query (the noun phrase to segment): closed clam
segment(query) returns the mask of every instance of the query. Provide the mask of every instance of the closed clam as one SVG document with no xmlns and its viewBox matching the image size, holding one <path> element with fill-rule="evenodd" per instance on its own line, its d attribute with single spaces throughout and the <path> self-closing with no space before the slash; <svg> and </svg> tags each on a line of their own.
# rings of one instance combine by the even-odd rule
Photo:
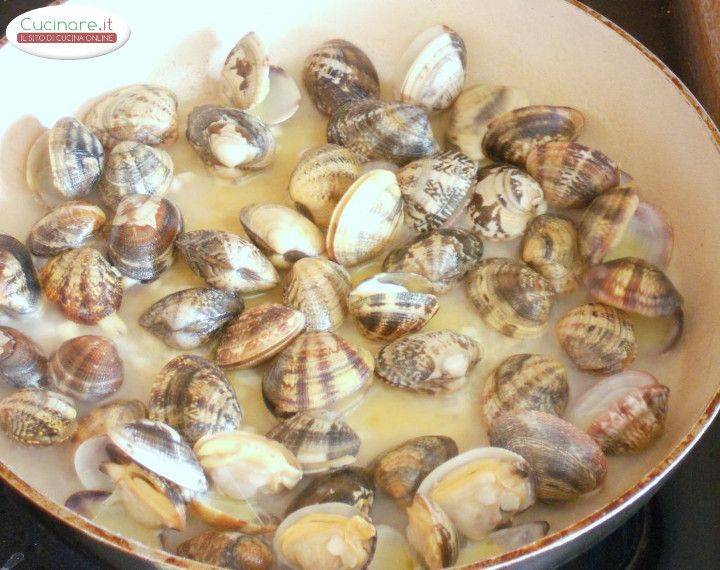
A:
<svg viewBox="0 0 720 570">
<path fill-rule="evenodd" d="M 111 395 L 122 386 L 124 375 L 122 362 L 114 344 L 106 338 L 94 335 L 84 335 L 69 340 L 60 345 L 48 361 L 48 382 L 56 390 L 81 401 L 95 401 L 103 399 Z"/>
<path fill-rule="evenodd" d="M 150 419 L 162 422 L 174 428 L 188 443 L 193 444 L 203 436 L 214 433 L 232 431 L 240 428 L 242 423 L 242 411 L 236 396 L 225 375 L 219 367 L 207 359 L 193 355 L 180 355 L 168 362 L 160 371 L 152 385 L 148 407 Z"/>
<path fill-rule="evenodd" d="M 401 504 L 410 504 L 417 488 L 425 477 L 437 467 L 458 454 L 458 447 L 454 440 L 448 437 L 439 435 L 428 435 L 414 438 L 406 441 L 384 452 L 376 458 L 373 464 L 373 474 L 376 487 L 386 493 Z"/>
<path fill-rule="evenodd" d="M 232 319 L 243 311 L 244 303 L 241 297 L 233 292 L 209 287 L 186 289 L 172 293 L 153 303 L 139 318 L 139 324 L 160 338 L 170 347 L 183 350 L 195 348 L 206 343 Z"/>
<path fill-rule="evenodd" d="M 346 503 L 365 515 L 369 515 L 375 496 L 375 488 L 371 474 L 365 468 L 353 466 L 339 469 L 316 477 L 295 497 L 286 510 L 286 515 L 304 507 L 322 503 Z"/>
<path fill-rule="evenodd" d="M 173 179 L 174 166 L 171 157 L 166 151 L 135 141 L 123 141 L 114 146 L 109 153 L 100 179 L 97 186 L 97 191 L 104 204 L 113 211 L 125 196 L 139 194 L 161 198 L 167 191 Z"/>
<path fill-rule="evenodd" d="M 526 163 L 527 170 L 542 186 L 548 204 L 556 208 L 584 208 L 598 195 L 618 185 L 620 180 L 618 167 L 616 163 L 599 151 L 574 142 L 554 141 L 534 147 L 527 156 Z"/>
<path fill-rule="evenodd" d="M 462 229 L 443 229 L 419 236 L 406 245 L 391 251 L 384 260 L 382 270 L 388 272 L 402 272 L 419 274 L 432 282 L 436 294 L 444 293 L 465 277 L 467 273 L 479 265 L 483 252 L 483 245 L 480 239 Z"/>
<path fill-rule="evenodd" d="M 513 87 L 497 85 L 474 85 L 462 91 L 454 102 L 452 106 L 447 133 L 447 140 L 450 145 L 456 148 L 473 160 L 481 160 L 485 157 L 482 147 L 482 141 L 489 124 L 494 118 L 504 113 L 529 105 L 527 94 L 519 89 Z"/>
<path fill-rule="evenodd" d="M 556 326 L 556 335 L 560 344 L 574 364 L 582 370 L 602 374 L 611 374 L 621 371 L 634 360 L 637 352 L 637 344 L 632 323 L 623 311 L 600 303 L 587 303 L 571 310 L 559 320 Z"/>
<path fill-rule="evenodd" d="M 378 355 L 376 373 L 383 381 L 394 387 L 413 392 L 432 394 L 456 391 L 467 383 L 467 375 L 482 357 L 482 348 L 476 341 L 465 335 L 449 330 L 441 330 L 408 335 L 384 347 Z"/>
<path fill-rule="evenodd" d="M 406 510 L 408 521 L 406 535 L 408 542 L 428 570 L 438 570 L 453 566 L 457 559 L 459 546 L 459 542 L 457 532 L 453 523 L 441 507 L 421 494 L 416 494 L 411 504 Z"/>
<path fill-rule="evenodd" d="M 502 414 L 509 411 L 536 410 L 558 415 L 562 415 L 567 405 L 569 394 L 569 388 L 566 370 L 561 362 L 549 356 L 533 354 L 518 354 L 506 358 L 488 375 L 481 395 L 482 411 L 488 427 Z"/>
<path fill-rule="evenodd" d="M 548 142 L 557 141 L 574 141 L 583 129 L 585 119 L 581 112 L 570 107 L 546 105 L 531 105 L 509 111 L 492 119 L 482 140 L 482 150 L 485 156 L 497 162 L 504 162 L 524 167 L 529 154 L 533 148 Z"/>
<path fill-rule="evenodd" d="M 41 348 L 30 338 L 15 328 L 0 325 L 0 375 L 8 384 L 17 388 L 36 388 L 45 384 L 47 372 L 47 360 Z"/>
<path fill-rule="evenodd" d="M 303 71 L 303 83 L 314 105 L 322 113 L 330 117 L 342 105 L 351 101 L 377 98 L 380 93 L 378 74 L 371 60 L 359 47 L 346 40 L 332 39 L 318 46 L 305 60 Z"/>
<path fill-rule="evenodd" d="M 628 370 L 599 381 L 580 397 L 568 413 L 568 420 L 589 434 L 600 446 L 606 454 L 636 452 L 646 448 L 661 435 L 664 428 L 670 390 L 647 372 Z"/>
<path fill-rule="evenodd" d="M 361 283 L 350 293 L 348 303 L 349 311 L 363 335 L 373 340 L 395 340 L 406 334 L 418 331 L 426 325 L 439 309 L 439 299 L 432 293 L 433 285 L 429 280 L 417 274 L 401 273 L 381 273 Z"/>
<path fill-rule="evenodd" d="M 247 235 L 268 257 L 277 268 L 288 268 L 299 259 L 321 255 L 325 247 L 323 234 L 312 222 L 292 208 L 279 204 L 266 202 L 249 205 L 244 207 L 240 210 L 240 221 Z"/>
<path fill-rule="evenodd" d="M 176 241 L 177 248 L 191 269 L 213 287 L 244 293 L 262 291 L 273 288 L 279 281 L 278 273 L 268 259 L 250 241 L 229 232 L 214 230 L 196 230 L 181 234 Z"/>
<path fill-rule="evenodd" d="M 347 313 L 347 301 L 351 288 L 350 277 L 346 269 L 337 263 L 320 257 L 299 259 L 286 276 L 283 289 L 283 299 L 285 304 L 298 310 L 304 314 L 306 328 L 311 331 L 332 330 L 337 329 L 343 322 Z"/>
<path fill-rule="evenodd" d="M 108 259 L 124 276 L 143 282 L 149 282 L 158 278 L 174 262 L 174 246 L 176 237 L 182 233 L 184 226 L 183 217 L 176 205 L 167 199 L 141 195 L 128 195 L 120 201 L 111 223 L 108 239 Z"/>
<path fill-rule="evenodd" d="M 183 541 L 177 548 L 177 555 L 217 567 L 239 570 L 269 570 L 273 568 L 274 556 L 271 548 L 260 538 L 238 532 L 226 531 L 207 531 Z"/>
<path fill-rule="evenodd" d="M 232 106 L 241 109 L 250 109 L 256 106 L 267 96 L 270 86 L 269 75 L 270 67 L 269 60 L 261 41 L 255 32 L 249 32 L 240 39 L 227 55 L 221 74 L 220 83 L 222 93 Z"/>
<path fill-rule="evenodd" d="M 109 429 L 117 425 L 124 425 L 147 417 L 147 410 L 145 404 L 138 400 L 116 400 L 94 408 L 90 411 L 79 421 L 77 430 L 73 437 L 73 442 L 80 443 L 98 436 L 106 435 Z"/>
<path fill-rule="evenodd" d="M 491 444 L 511 450 L 525 458 L 534 474 L 538 499 L 547 502 L 563 502 L 572 500 L 599 487 L 604 481 L 607 470 L 607 461 L 602 451 L 592 438 L 570 423 L 554 415 L 536 411 L 525 411 L 519 414 L 507 413 L 502 415 L 492 424 L 489 434 Z"/>
<path fill-rule="evenodd" d="M 15 441 L 24 445 L 35 446 L 46 446 L 62 443 L 73 435 L 77 427 L 77 412 L 71 399 L 57 392 L 35 388 L 24 388 L 8 395 L 0 400 L 0 429 Z"/>
<path fill-rule="evenodd" d="M 458 217 L 469 198 L 471 187 L 475 180 L 478 166 L 470 159 L 457 151 L 448 151 L 443 153 L 411 162 L 398 171 L 397 179 L 405 205 L 405 223 L 419 233 L 450 226 Z"/>
<path fill-rule="evenodd" d="M 302 334 L 278 356 L 264 377 L 262 387 L 264 400 L 272 413 L 283 418 L 304 411 L 345 405 L 350 401 L 354 401 L 371 382 L 374 363 L 372 355 L 365 349 L 351 345 L 341 337 L 331 332 L 307 332 Z"/>
<path fill-rule="evenodd" d="M 569 292 L 577 288 L 582 266 L 578 249 L 578 232 L 573 221 L 567 218 L 551 214 L 544 214 L 534 218 L 528 225 L 520 245 L 520 259 L 541 274 L 550 284 L 557 294 Z"/>
<path fill-rule="evenodd" d="M 104 96 L 85 113 L 84 122 L 97 136 L 105 148 L 111 148 L 123 141 L 135 141 L 150 145 L 175 142 L 177 135 L 177 99 L 173 92 L 163 86 L 146 84 L 135 84 L 122 87 Z"/>
<path fill-rule="evenodd" d="M 40 286 L 32 259 L 26 248 L 16 239 L 8 235 L 0 234 L 0 310 L 11 316 L 17 316 L 29 314 L 34 312 L 40 307 Z"/>
<path fill-rule="evenodd" d="M 547 207 L 542 189 L 530 176 L 518 168 L 510 165 L 497 165 L 481 169 L 478 176 L 479 180 L 474 189 L 467 207 L 467 213 L 472 231 L 490 240 L 503 241 L 517 238 L 523 234 L 529 222 L 538 215 L 544 213 Z"/>
<path fill-rule="evenodd" d="M 274 427 L 267 433 L 267 437 L 279 442 L 294 453 L 301 465 L 304 474 L 324 473 L 342 467 L 350 465 L 356 461 L 361 442 L 359 437 L 351 427 L 341 419 L 331 412 L 307 412 L 298 414 L 283 421 Z"/>
<path fill-rule="evenodd" d="M 373 258 L 389 245 L 402 218 L 403 212 L 403 202 L 395 174 L 389 171 L 380 169 L 371 171 L 358 178 L 342 197 L 333 211 L 326 235 L 326 247 L 329 258 L 343 265 L 352 266 Z"/>
<path fill-rule="evenodd" d="M 376 160 L 385 160 L 401 166 L 416 159 L 436 153 L 438 149 L 426 111 L 421 107 L 404 103 L 394 102 L 388 103 L 370 99 L 346 103 L 333 114 L 327 128 L 327 136 L 328 142 L 341 145 L 355 153 L 361 162 Z"/>
<path fill-rule="evenodd" d="M 104 212 L 98 207 L 88 203 L 76 201 L 62 203 L 33 225 L 28 240 L 29 249 L 34 254 L 40 256 L 52 256 L 82 246 L 98 234 L 106 219 Z"/>
</svg>

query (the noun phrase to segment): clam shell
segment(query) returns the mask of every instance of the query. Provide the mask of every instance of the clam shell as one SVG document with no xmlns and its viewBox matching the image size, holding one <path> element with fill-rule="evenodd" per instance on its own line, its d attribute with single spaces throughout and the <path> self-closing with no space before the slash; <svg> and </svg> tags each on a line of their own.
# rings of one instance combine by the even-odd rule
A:
<svg viewBox="0 0 720 570">
<path fill-rule="evenodd" d="M 113 452 L 107 435 L 98 435 L 84 440 L 76 445 L 73 455 L 73 465 L 78 479 L 85 489 L 97 489 L 107 491 L 112 491 L 114 487 L 114 482 L 107 474 L 102 471 L 102 465 L 111 461 L 110 453 Z"/>
<path fill-rule="evenodd" d="M 299 509 L 312 505 L 337 502 L 348 504 L 364 515 L 369 515 L 375 496 L 375 488 L 371 474 L 365 468 L 352 466 L 339 469 L 314 478 L 310 482 L 301 492 L 297 494 L 286 510 L 286 516 Z"/>
<path fill-rule="evenodd" d="M 245 534 L 255 535 L 273 533 L 277 525 L 274 517 L 248 501 L 230 499 L 211 490 L 209 493 L 193 499 L 190 504 L 192 512 L 207 524 L 215 528 L 230 530 L 241 531 Z"/>
<path fill-rule="evenodd" d="M 231 105 L 240 109 L 251 109 L 260 103 L 267 96 L 270 84 L 269 79 L 269 60 L 261 41 L 255 32 L 249 32 L 240 39 L 227 55 L 220 77 L 221 92 Z"/>
<path fill-rule="evenodd" d="M 80 443 L 95 437 L 106 435 L 109 429 L 117 425 L 124 425 L 147 417 L 147 409 L 143 402 L 136 400 L 116 400 L 90 410 L 79 422 L 78 427 L 73 437 L 74 443 Z"/>
<path fill-rule="evenodd" d="M 14 237 L 0 233 L 0 310 L 12 316 L 18 316 L 33 313 L 40 307 L 40 286 L 32 259 L 26 248 Z"/>
<path fill-rule="evenodd" d="M 96 508 L 108 499 L 111 495 L 110 491 L 96 490 L 90 490 L 86 489 L 74 493 L 66 499 L 64 506 L 89 520 L 92 520 Z"/>
<path fill-rule="evenodd" d="M 671 260 L 674 244 L 674 230 L 668 215 L 661 207 L 644 201 L 640 201 L 619 242 L 621 248 L 624 242 L 632 245 L 639 244 L 640 252 L 638 256 L 643 258 L 662 269 L 666 269 Z"/>
<path fill-rule="evenodd" d="M 297 111 L 302 100 L 302 96 L 299 88 L 290 74 L 284 69 L 274 65 L 270 65 L 269 74 L 269 87 L 267 95 L 259 104 L 254 107 L 253 112 L 259 119 L 268 125 L 278 125 L 292 117 Z"/>
<path fill-rule="evenodd" d="M 316 48 L 305 60 L 303 71 L 303 83 L 314 105 L 322 113 L 330 117 L 342 105 L 351 101 L 378 98 L 380 93 L 379 79 L 375 67 L 369 58 L 360 48 L 348 41 L 336 39 L 325 42 Z"/>
<path fill-rule="evenodd" d="M 29 249 L 34 255 L 43 256 L 52 256 L 74 248 L 81 247 L 95 236 L 106 221 L 105 213 L 97 206 L 85 202 L 72 201 L 61 204 L 33 225 L 28 240 Z"/>
<path fill-rule="evenodd" d="M 238 532 L 226 531 L 206 531 L 182 542 L 177 548 L 176 555 L 217 567 L 236 569 L 252 568 L 254 570 L 269 570 L 273 567 L 275 558 L 272 549 L 260 538 Z"/>
<path fill-rule="evenodd" d="M 0 376 L 10 385 L 17 388 L 37 388 L 45 384 L 47 372 L 47 361 L 41 348 L 31 339 L 18 330 L 8 326 L 0 326 Z"/>
<path fill-rule="evenodd" d="M 549 531 L 550 526 L 547 521 L 532 521 L 534 522 L 526 523 L 495 531 L 489 534 L 484 540 L 492 545 L 500 548 L 503 553 L 511 551 L 532 543 L 547 535 Z"/>
<path fill-rule="evenodd" d="M 418 393 L 432 394 L 456 391 L 467 383 L 467 375 L 482 357 L 482 347 L 470 337 L 448 330 L 441 330 L 408 335 L 384 347 L 378 355 L 376 373 L 382 380 L 394 387 Z"/>
<path fill-rule="evenodd" d="M 445 512 L 437 505 L 421 494 L 416 494 L 411 504 L 406 510 L 408 521 L 406 536 L 409 543 L 426 568 L 430 570 L 440 570 L 454 565 L 458 557 L 459 543 L 457 532 L 453 523 Z"/>
<path fill-rule="evenodd" d="M 371 259 L 380 253 L 391 242 L 403 214 L 403 201 L 395 175 L 388 170 L 372 170 L 359 178 L 346 192 L 335 207 L 329 223 L 326 238 L 326 247 L 329 258 L 343 265 L 352 266 Z"/>
<path fill-rule="evenodd" d="M 61 443 L 72 436 L 77 427 L 77 412 L 71 400 L 62 394 L 52 391 L 34 388 L 24 388 L 8 395 L 0 400 L 0 427 L 7 435 L 20 444 L 32 446 L 47 446 Z"/>
</svg>

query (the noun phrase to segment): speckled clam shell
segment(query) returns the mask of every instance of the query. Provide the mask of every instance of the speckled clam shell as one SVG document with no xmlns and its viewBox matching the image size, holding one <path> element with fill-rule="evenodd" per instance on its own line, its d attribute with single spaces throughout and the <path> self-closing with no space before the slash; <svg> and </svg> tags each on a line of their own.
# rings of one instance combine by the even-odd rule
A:
<svg viewBox="0 0 720 570">
<path fill-rule="evenodd" d="M 77 412 L 71 399 L 57 392 L 34 388 L 26 388 L 11 393 L 0 400 L 0 429 L 15 441 L 24 445 L 35 446 L 47 446 L 61 443 L 72 436 L 77 427 Z"/>
<path fill-rule="evenodd" d="M 30 338 L 15 328 L 0 325 L 0 377 L 10 385 L 17 388 L 37 388 L 45 383 L 47 371 L 47 360 L 41 348 Z"/>
<path fill-rule="evenodd" d="M 186 540 L 179 545 L 176 552 L 179 556 L 216 567 L 223 568 L 249 568 L 260 570 L 269 570 L 274 567 L 275 557 L 271 547 L 261 538 L 233 531 L 205 531 Z"/>
<path fill-rule="evenodd" d="M 344 147 L 333 144 L 327 144 L 320 147 L 310 150 L 303 154 L 291 175 L 288 190 L 298 209 L 321 228 L 326 228 L 336 204 L 351 185 L 361 174 L 360 164 L 354 154 Z"/>
<path fill-rule="evenodd" d="M 66 317 L 76 322 L 87 324 L 95 324 L 118 309 L 121 303 L 123 294 L 120 273 L 96 249 L 85 247 L 69 251 L 51 259 L 44 267 L 41 274 L 42 288 L 49 300 L 57 305 Z"/>
<path fill-rule="evenodd" d="M 240 109 L 251 109 L 261 102 L 268 94 L 269 86 L 269 74 L 270 66 L 268 57 L 258 35 L 254 32 L 249 32 L 242 37 L 229 52 L 225 60 L 220 77 L 221 92 L 231 105 Z"/>
<path fill-rule="evenodd" d="M 533 148 L 546 143 L 556 141 L 574 141 L 583 129 L 585 120 L 581 112 L 570 107 L 543 105 L 531 105 L 509 111 L 493 119 L 488 126 L 482 142 L 482 150 L 485 156 L 497 162 L 504 162 L 524 167 L 529 154 Z"/>
<path fill-rule="evenodd" d="M 483 237 L 495 241 L 504 241 L 516 238 L 523 234 L 529 222 L 536 216 L 545 212 L 547 207 L 542 190 L 535 180 L 517 167 L 506 165 L 497 165 L 482 169 L 478 176 L 479 180 L 472 193 L 467 209 L 471 230 Z"/>
<path fill-rule="evenodd" d="M 554 299 L 554 292 L 549 282 L 538 273 L 522 262 L 503 258 L 491 258 L 482 261 L 479 266 L 468 278 L 467 287 L 469 297 L 485 322 L 503 335 L 513 338 L 520 339 L 538 336 L 543 330 L 549 318 Z"/>
<path fill-rule="evenodd" d="M 372 62 L 360 48 L 348 41 L 336 39 L 325 42 L 316 48 L 305 60 L 303 71 L 303 83 L 316 109 L 329 117 L 344 104 L 352 101 L 379 98 L 380 91 L 378 74 Z"/>
<path fill-rule="evenodd" d="M 634 361 L 637 351 L 637 344 L 632 323 L 623 311 L 600 303 L 587 303 L 571 310 L 558 321 L 555 332 L 559 342 L 568 356 L 579 369 L 599 374 L 612 374 L 620 371 Z"/>
<path fill-rule="evenodd" d="M 73 441 L 78 444 L 96 437 L 106 435 L 109 429 L 117 425 L 127 424 L 147 417 L 147 410 L 145 404 L 139 400 L 116 400 L 93 408 L 79 421 L 78 428 L 73 437 Z"/>
<path fill-rule="evenodd" d="M 552 214 L 544 214 L 534 218 L 528 225 L 520 245 L 520 259 L 547 279 L 557 294 L 570 292 L 577 288 L 582 266 L 578 249 L 578 232 L 574 222 L 570 219 Z"/>
<path fill-rule="evenodd" d="M 426 111 L 418 106 L 395 102 L 388 103 L 375 100 L 362 100 L 344 104 L 333 115 L 327 127 L 327 136 L 328 142 L 341 145 L 355 153 L 361 162 L 376 160 L 386 160 L 398 165 L 402 165 L 412 161 L 436 153 L 438 149 Z"/>
<path fill-rule="evenodd" d="M 0 310 L 11 316 L 16 316 L 34 313 L 40 306 L 40 283 L 31 257 L 25 246 L 12 236 L 0 234 Z"/>
<path fill-rule="evenodd" d="M 417 493 L 407 510 L 408 524 L 406 531 L 406 536 L 409 543 L 426 568 L 436 570 L 453 566 L 457 560 L 459 549 L 459 543 L 458 534 L 455 526 L 446 513 L 435 503 L 422 494 Z"/>
<path fill-rule="evenodd" d="M 388 272 L 396 272 L 415 273 L 423 276 L 432 282 L 436 293 L 444 293 L 464 278 L 467 273 L 479 265 L 483 252 L 483 245 L 481 240 L 467 231 L 459 229 L 443 229 L 419 236 L 406 245 L 389 252 L 383 263 L 382 270 Z"/>
<path fill-rule="evenodd" d="M 375 496 L 375 489 L 371 475 L 365 468 L 353 466 L 344 468 L 313 478 L 309 484 L 295 497 L 286 510 L 286 515 L 304 507 L 317 504 L 338 502 L 350 505 L 365 515 L 369 515 Z"/>
<path fill-rule="evenodd" d="M 106 217 L 102 209 L 92 204 L 78 201 L 70 201 L 62 203 L 34 224 L 31 230 L 28 240 L 28 246 L 34 255 L 43 256 L 52 256 L 76 248 L 81 247 L 98 234 L 101 228 L 105 223 Z"/>
<path fill-rule="evenodd" d="M 511 450 L 525 458 L 529 464 L 535 477 L 537 498 L 545 502 L 564 502 L 573 500 L 600 487 L 604 481 L 607 471 L 607 461 L 602 451 L 593 439 L 572 424 L 551 414 L 535 411 L 526 411 L 521 414 L 507 413 L 501 416 L 492 424 L 489 434 L 491 444 Z"/>
<path fill-rule="evenodd" d="M 230 232 L 211 230 L 196 230 L 180 235 L 176 241 L 177 248 L 191 269 L 213 287 L 246 293 L 261 291 L 273 288 L 280 280 L 275 268 L 256 246 L 244 238 Z"/>
<path fill-rule="evenodd" d="M 307 332 L 302 334 L 278 356 L 264 377 L 262 386 L 264 400 L 273 414 L 284 418 L 303 411 L 326 408 L 336 405 L 341 405 L 352 396 L 358 395 L 372 380 L 374 359 L 366 349 L 353 347 L 342 338 L 332 332 Z"/>
<path fill-rule="evenodd" d="M 582 208 L 586 206 L 601 193 L 617 186 L 620 180 L 618 166 L 614 161 L 599 151 L 574 142 L 557 141 L 535 146 L 527 156 L 526 163 L 527 170 L 542 186 L 548 204 L 556 208 Z"/>
<path fill-rule="evenodd" d="M 174 142 L 177 137 L 177 99 L 172 91 L 159 85 L 135 84 L 120 88 L 106 95 L 93 105 L 85 114 L 84 122 L 97 136 L 105 148 L 111 148 L 121 141 L 135 141 L 151 145 Z"/>
<path fill-rule="evenodd" d="M 148 407 L 150 419 L 162 422 L 174 428 L 188 443 L 193 444 L 205 435 L 239 429 L 242 424 L 242 410 L 235 394 L 223 372 L 216 364 L 202 357 L 193 355 L 180 355 L 169 361 L 160 371 L 152 385 Z"/>
<path fill-rule="evenodd" d="M 100 179 L 97 186 L 98 193 L 104 204 L 112 210 L 116 208 L 121 199 L 128 195 L 140 194 L 150 196 L 162 197 L 168 189 L 173 179 L 174 165 L 171 157 L 166 151 L 135 141 L 123 141 L 114 146 L 109 153 Z"/>
<path fill-rule="evenodd" d="M 476 85 L 463 90 L 459 95 L 452 106 L 447 133 L 447 141 L 453 147 L 457 148 L 471 159 L 479 161 L 485 157 L 482 147 L 482 141 L 490 122 L 496 117 L 512 110 L 526 106 L 530 103 L 527 94 L 523 91 L 514 87 L 495 85 Z"/>
<path fill-rule="evenodd" d="M 448 330 L 441 330 L 408 335 L 384 347 L 380 352 L 377 359 L 376 374 L 385 382 L 393 387 L 417 393 L 432 394 L 456 391 L 467 383 L 467 375 L 482 358 L 482 347 L 473 339 L 465 335 Z"/>
<path fill-rule="evenodd" d="M 568 378 L 564 365 L 556 359 L 546 355 L 530 354 L 517 354 L 504 359 L 486 378 L 481 397 L 482 412 L 488 427 L 501 415 L 506 412 L 520 412 L 524 410 L 534 410 L 562 416 L 568 402 L 569 392 Z"/>
<path fill-rule="evenodd" d="M 477 164 L 463 154 L 453 151 L 449 151 L 433 156 L 417 160 L 405 166 L 397 172 L 397 179 L 405 205 L 405 223 L 415 231 L 421 233 L 452 225 L 469 198 L 471 187 L 475 180 L 477 172 Z"/>
</svg>

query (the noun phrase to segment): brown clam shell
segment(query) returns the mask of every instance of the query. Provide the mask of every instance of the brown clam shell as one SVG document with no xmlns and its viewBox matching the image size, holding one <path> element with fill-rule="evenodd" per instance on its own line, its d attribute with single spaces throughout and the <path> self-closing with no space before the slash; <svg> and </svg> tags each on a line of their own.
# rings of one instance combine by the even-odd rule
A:
<svg viewBox="0 0 720 570">
<path fill-rule="evenodd" d="M 0 428 L 15 441 L 24 445 L 37 446 L 44 446 L 62 443 L 73 435 L 77 427 L 77 412 L 71 399 L 57 392 L 33 388 L 25 388 L 12 393 L 0 400 Z"/>
<path fill-rule="evenodd" d="M 78 428 L 73 437 L 73 441 L 79 444 L 91 438 L 107 434 L 108 430 L 114 426 L 127 424 L 147 417 L 147 410 L 145 404 L 139 400 L 116 400 L 92 409 L 79 421 Z"/>
<path fill-rule="evenodd" d="M 41 348 L 31 339 L 15 328 L 0 325 L 0 376 L 9 384 L 17 388 L 37 388 L 45 383 L 47 372 L 47 360 Z"/>
<path fill-rule="evenodd" d="M 106 221 L 106 217 L 101 208 L 89 203 L 77 201 L 63 202 L 33 225 L 28 240 L 28 245 L 32 253 L 39 256 L 52 256 L 84 245 L 97 234 Z"/>
<path fill-rule="evenodd" d="M 438 570 L 453 566 L 457 560 L 459 549 L 459 543 L 458 534 L 454 524 L 442 508 L 422 494 L 418 493 L 406 510 L 408 521 L 406 536 L 409 543 L 422 561 L 425 567 L 431 570 Z"/>
<path fill-rule="evenodd" d="M 217 567 L 239 570 L 270 570 L 274 566 L 275 557 L 271 548 L 260 538 L 238 532 L 226 531 L 207 531 L 186 540 L 177 547 L 177 555 Z"/>
<path fill-rule="evenodd" d="M 295 497 L 286 510 L 286 516 L 299 509 L 310 505 L 339 502 L 354 506 L 361 514 L 369 515 L 375 496 L 375 488 L 371 474 L 365 468 L 352 466 L 344 468 L 313 478 L 307 486 Z"/>
<path fill-rule="evenodd" d="M 32 313 L 38 309 L 40 302 L 40 286 L 32 259 L 25 246 L 12 236 L 0 234 L 0 309 L 11 316 L 15 316 Z"/>
</svg>

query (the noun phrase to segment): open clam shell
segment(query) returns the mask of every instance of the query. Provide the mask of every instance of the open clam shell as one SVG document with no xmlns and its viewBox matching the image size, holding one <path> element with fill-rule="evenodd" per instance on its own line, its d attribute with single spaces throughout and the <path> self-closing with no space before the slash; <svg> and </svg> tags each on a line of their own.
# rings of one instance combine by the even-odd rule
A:
<svg viewBox="0 0 720 570">
<path fill-rule="evenodd" d="M 268 534 L 274 532 L 277 525 L 274 517 L 249 501 L 228 498 L 214 491 L 210 491 L 206 494 L 193 498 L 190 504 L 191 511 L 206 523 L 215 528 L 240 531 L 246 534 Z"/>
<path fill-rule="evenodd" d="M 211 531 L 201 533 L 186 540 L 179 545 L 176 551 L 176 555 L 220 568 L 249 568 L 260 570 L 269 570 L 274 567 L 275 558 L 272 549 L 260 538 L 239 532 L 227 531 Z"/>
<path fill-rule="evenodd" d="M 0 400 L 0 429 L 7 435 L 20 444 L 31 446 L 45 446 L 59 444 L 70 438 L 77 428 L 77 412 L 71 399 L 60 393 L 36 388 L 24 388 L 8 395 Z"/>
<path fill-rule="evenodd" d="M 15 328 L 0 325 L 0 377 L 11 386 L 18 388 L 37 388 L 45 384 L 47 375 L 47 360 L 41 348 L 31 339 Z"/>
<path fill-rule="evenodd" d="M 145 404 L 138 400 L 117 400 L 92 408 L 79 422 L 78 428 L 73 437 L 74 443 L 81 443 L 88 439 L 99 436 L 106 435 L 109 429 L 117 425 L 124 425 L 147 417 L 147 410 Z"/>
<path fill-rule="evenodd" d="M 73 465 L 78 479 L 85 489 L 99 489 L 108 491 L 112 491 L 114 486 L 113 481 L 108 475 L 101 470 L 101 464 L 112 461 L 108 449 L 110 441 L 107 435 L 98 435 L 83 440 L 75 449 L 73 455 Z"/>
<path fill-rule="evenodd" d="M 267 96 L 270 85 L 269 74 L 270 66 L 268 57 L 260 39 L 255 32 L 249 32 L 240 39 L 227 55 L 221 74 L 220 80 L 222 93 L 233 106 L 239 109 L 250 109 L 257 105 Z"/>
<path fill-rule="evenodd" d="M 40 305 L 40 283 L 30 254 L 23 244 L 13 237 L 5 234 L 0 234 L 0 310 L 12 316 L 26 315 L 37 311 Z"/>
<path fill-rule="evenodd" d="M 299 108 L 302 97 L 299 88 L 290 74 L 284 69 L 275 65 L 271 65 L 269 71 L 269 90 L 265 98 L 253 108 L 253 113 L 263 122 L 268 125 L 277 125 L 284 122 L 293 116 Z"/>
<path fill-rule="evenodd" d="M 365 468 L 353 466 L 339 469 L 313 478 L 305 488 L 297 494 L 286 510 L 286 515 L 304 507 L 324 503 L 345 503 L 356 509 L 363 514 L 369 516 L 375 497 L 375 488 L 371 474 Z"/>
<path fill-rule="evenodd" d="M 82 246 L 95 237 L 105 223 L 106 217 L 101 208 L 85 202 L 75 201 L 71 201 L 62 203 L 34 224 L 28 238 L 28 246 L 33 255 L 44 256 L 51 256 Z"/>
<path fill-rule="evenodd" d="M 446 513 L 435 503 L 422 494 L 418 493 L 406 510 L 408 521 L 406 536 L 409 543 L 426 568 L 430 570 L 438 570 L 452 566 L 457 559 L 459 546 L 458 536 L 455 526 Z"/>
</svg>

